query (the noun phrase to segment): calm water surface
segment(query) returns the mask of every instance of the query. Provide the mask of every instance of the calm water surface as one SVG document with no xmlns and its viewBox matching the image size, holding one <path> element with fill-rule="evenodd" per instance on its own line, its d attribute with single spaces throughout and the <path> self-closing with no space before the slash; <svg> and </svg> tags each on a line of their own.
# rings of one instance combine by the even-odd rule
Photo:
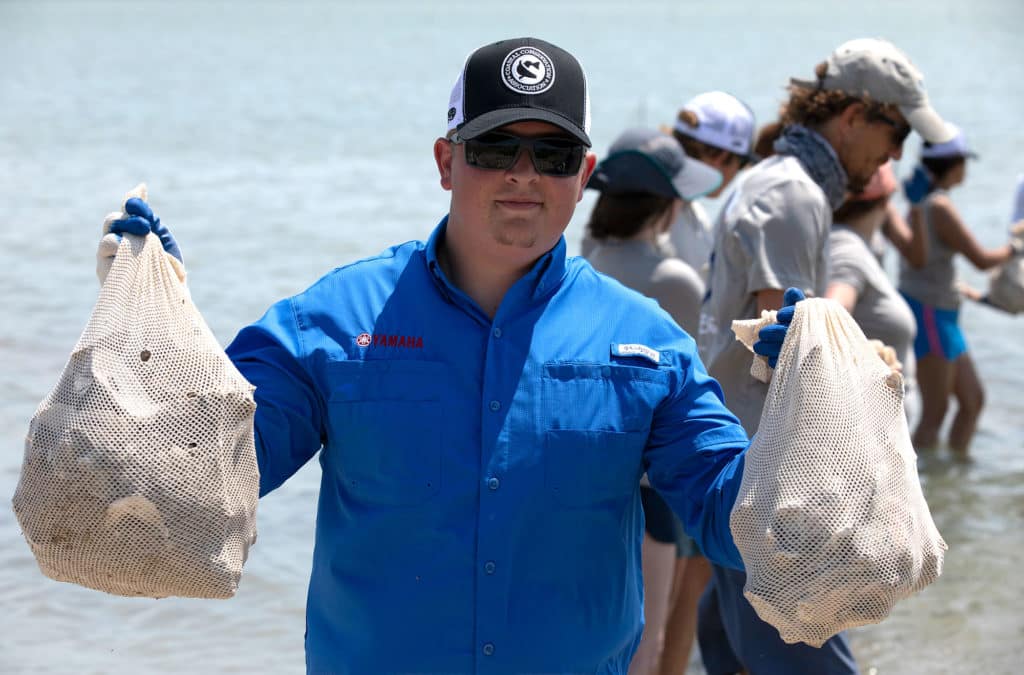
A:
<svg viewBox="0 0 1024 675">
<path fill-rule="evenodd" d="M 774 113 L 789 75 L 807 76 L 832 47 L 850 37 L 881 35 L 898 42 L 924 71 L 937 109 L 965 128 L 982 156 L 954 197 L 981 241 L 993 246 L 1003 242 L 1014 176 L 1023 171 L 1024 52 L 1018 42 L 1024 7 L 1018 0 L 829 3 L 805 1 L 543 3 L 447 2 L 443 12 L 413 3 L 26 2 L 0 0 L 0 295 L 5 301 L 0 331 L 0 494 L 6 504 L 16 485 L 28 419 L 57 377 L 96 300 L 93 253 L 102 218 L 138 180 L 149 182 L 151 201 L 184 249 L 194 299 L 223 343 L 280 297 L 299 291 L 331 268 L 400 241 L 426 236 L 447 208 L 430 152 L 433 140 L 444 128 L 448 93 L 466 54 L 481 43 L 531 33 L 575 51 L 588 70 L 592 92 L 595 147 L 600 154 L 626 125 L 668 123 L 681 103 L 701 90 L 724 88 L 749 101 L 762 122 Z M 226 601 L 124 599 L 52 581 L 41 576 L 8 506 L 0 510 L 0 673 L 301 673 L 305 602 L 319 475 L 315 461 L 259 505 L 260 535 L 236 598 Z M 945 573 L 935 585 L 901 605 L 886 623 L 853 632 L 855 649 L 865 673 L 1011 673 L 1020 669 L 1024 496 L 1024 321 L 969 305 L 963 313 L 969 339 L 988 389 L 988 404 L 970 462 L 956 462 L 942 451 L 921 459 L 922 477 L 935 520 L 950 546 Z M 593 198 L 587 195 L 566 235 L 574 251 Z M 965 270 L 968 280 L 983 287 L 984 276 Z"/>
</svg>

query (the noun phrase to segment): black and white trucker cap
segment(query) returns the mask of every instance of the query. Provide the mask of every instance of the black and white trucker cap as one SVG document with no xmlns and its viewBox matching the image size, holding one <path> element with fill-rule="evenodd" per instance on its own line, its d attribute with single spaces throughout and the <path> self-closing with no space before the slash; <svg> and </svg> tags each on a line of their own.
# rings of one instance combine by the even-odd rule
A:
<svg viewBox="0 0 1024 675">
<path fill-rule="evenodd" d="M 447 133 L 457 132 L 460 138 L 471 139 L 506 124 L 529 120 L 545 121 L 562 128 L 588 147 L 592 145 L 589 135 L 590 125 L 590 107 L 586 76 L 579 62 L 565 50 L 542 40 L 527 37 L 501 41 L 481 47 L 469 55 L 451 93 L 447 118 Z"/>
</svg>

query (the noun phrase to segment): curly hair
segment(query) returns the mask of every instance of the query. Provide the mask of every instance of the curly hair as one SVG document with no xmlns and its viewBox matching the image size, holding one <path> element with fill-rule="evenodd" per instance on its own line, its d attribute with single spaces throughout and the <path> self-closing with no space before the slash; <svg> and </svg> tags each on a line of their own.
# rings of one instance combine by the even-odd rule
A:
<svg viewBox="0 0 1024 675">
<path fill-rule="evenodd" d="M 780 107 L 778 120 L 762 127 L 755 144 L 755 152 L 763 158 L 775 153 L 772 146 L 787 125 L 797 124 L 811 128 L 817 127 L 840 114 L 851 105 L 858 103 L 865 105 L 864 115 L 869 119 L 899 115 L 899 106 L 874 101 L 867 95 L 856 96 L 840 90 L 826 90 L 821 87 L 827 73 L 828 63 L 822 61 L 814 70 L 820 86 L 816 88 L 807 88 L 793 83 L 788 87 L 789 97 Z"/>
</svg>

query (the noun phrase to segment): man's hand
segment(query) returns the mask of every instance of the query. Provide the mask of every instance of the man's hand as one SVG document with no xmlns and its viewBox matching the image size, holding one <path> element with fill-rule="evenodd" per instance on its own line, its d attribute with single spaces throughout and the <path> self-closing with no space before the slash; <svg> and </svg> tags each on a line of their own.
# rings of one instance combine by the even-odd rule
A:
<svg viewBox="0 0 1024 675">
<path fill-rule="evenodd" d="M 117 251 L 123 234 L 130 234 L 142 236 L 152 233 L 158 237 L 165 252 L 171 257 L 171 263 L 179 280 L 184 284 L 186 275 L 180 248 L 173 236 L 154 214 L 144 199 L 146 193 L 144 186 L 139 186 L 129 194 L 143 195 L 131 197 L 125 201 L 124 211 L 110 214 L 104 221 L 102 238 L 97 251 L 97 275 L 102 285 L 105 280 Z"/>
<path fill-rule="evenodd" d="M 796 303 L 805 299 L 804 293 L 799 289 L 791 287 L 785 291 L 783 298 L 783 307 L 777 312 L 776 319 L 777 323 L 764 327 L 758 334 L 759 340 L 753 344 L 754 353 L 767 357 L 769 366 L 775 369 L 786 333 L 794 315 Z"/>
<path fill-rule="evenodd" d="M 133 196 L 125 202 L 125 217 L 111 222 L 109 232 L 116 234 L 132 234 L 143 236 L 151 232 L 158 236 L 165 251 L 183 263 L 181 251 L 176 241 L 167 228 L 162 225 L 159 218 L 155 217 L 149 205 L 142 199 Z"/>
</svg>

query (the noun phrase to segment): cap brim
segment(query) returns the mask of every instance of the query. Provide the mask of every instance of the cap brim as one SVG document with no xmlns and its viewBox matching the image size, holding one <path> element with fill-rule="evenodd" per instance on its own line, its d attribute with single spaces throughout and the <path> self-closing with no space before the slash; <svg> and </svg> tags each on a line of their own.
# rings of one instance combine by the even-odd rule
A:
<svg viewBox="0 0 1024 675">
<path fill-rule="evenodd" d="M 690 201 L 710 193 L 719 187 L 723 180 L 722 174 L 714 168 L 695 159 L 688 158 L 682 169 L 672 182 L 680 198 Z"/>
<path fill-rule="evenodd" d="M 478 116 L 471 121 L 458 128 L 457 132 L 459 136 L 465 139 L 471 139 L 508 124 L 525 121 L 540 121 L 549 123 L 559 127 L 588 147 L 592 147 L 592 142 L 586 132 L 571 122 L 563 116 L 553 112 L 537 108 L 526 107 L 522 108 L 508 108 L 491 111 Z"/>
<path fill-rule="evenodd" d="M 914 107 L 906 106 L 899 106 L 900 110 L 910 125 L 924 140 L 935 144 L 950 141 L 956 134 L 956 130 L 951 130 L 930 105 L 926 103 Z"/>
</svg>

